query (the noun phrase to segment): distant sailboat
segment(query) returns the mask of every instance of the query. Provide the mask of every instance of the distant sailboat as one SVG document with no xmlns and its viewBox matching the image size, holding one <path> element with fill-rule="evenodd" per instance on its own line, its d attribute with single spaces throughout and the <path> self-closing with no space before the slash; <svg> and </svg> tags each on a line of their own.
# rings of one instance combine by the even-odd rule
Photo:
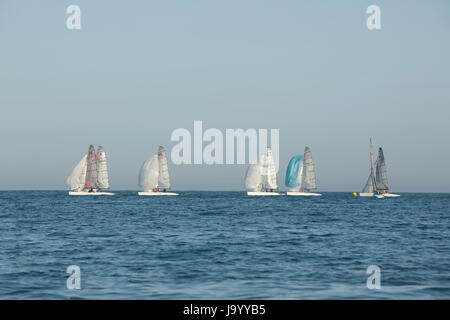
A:
<svg viewBox="0 0 450 320">
<path fill-rule="evenodd" d="M 178 193 L 170 192 L 165 191 L 171 187 L 170 182 L 170 178 L 168 168 L 168 163 L 165 150 L 161 145 L 158 149 L 157 154 L 150 157 L 145 161 L 140 170 L 139 177 L 139 185 L 142 191 L 137 193 L 141 196 L 149 196 L 172 195 L 179 195 Z"/>
<path fill-rule="evenodd" d="M 321 194 L 311 192 L 309 191 L 317 188 L 316 183 L 316 178 L 314 166 L 311 151 L 309 147 L 305 147 L 303 156 L 299 155 L 292 157 L 290 161 L 286 172 L 285 185 L 290 189 L 286 194 L 289 196 L 321 196 Z"/>
<path fill-rule="evenodd" d="M 73 170 L 71 175 L 66 179 L 66 184 L 69 189 L 69 195 L 113 195 L 113 193 L 101 191 L 109 188 L 109 182 L 106 157 L 103 147 L 99 146 L 96 153 L 93 145 L 89 146 L 88 154 L 84 156 Z"/>
<path fill-rule="evenodd" d="M 372 137 L 370 140 L 370 158 L 371 172 L 362 192 L 359 195 L 363 197 L 370 197 L 374 196 L 378 198 L 391 197 L 398 197 L 401 195 L 390 193 L 389 188 L 387 176 L 387 172 L 385 160 L 383 151 L 381 147 L 379 148 L 378 153 L 377 159 L 374 165 L 373 160 L 373 150 Z"/>
<path fill-rule="evenodd" d="M 247 195 L 252 196 L 274 196 L 282 194 L 274 191 L 278 188 L 276 178 L 276 174 L 275 165 L 271 149 L 267 148 L 265 154 L 260 157 L 259 161 L 255 164 L 250 164 L 247 171 L 245 182 L 245 186 L 247 190 Z"/>
</svg>

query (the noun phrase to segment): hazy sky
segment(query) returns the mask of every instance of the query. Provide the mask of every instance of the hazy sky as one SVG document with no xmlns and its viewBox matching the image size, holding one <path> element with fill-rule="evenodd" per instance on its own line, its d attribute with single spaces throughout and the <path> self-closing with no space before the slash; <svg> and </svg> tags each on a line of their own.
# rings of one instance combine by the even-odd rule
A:
<svg viewBox="0 0 450 320">
<path fill-rule="evenodd" d="M 142 162 L 163 144 L 169 152 L 176 143 L 170 141 L 171 132 L 178 127 L 193 130 L 193 120 L 202 120 L 204 128 L 273 128 L 280 129 L 280 161 L 279 184 L 283 187 L 285 170 L 290 157 L 303 151 L 305 144 L 312 148 L 320 191 L 360 191 L 369 173 L 368 142 L 370 135 L 384 149 L 392 191 L 450 192 L 450 1 L 424 1 L 401 0 L 393 1 L 207 0 L 109 1 L 56 0 L 34 1 L 0 0 L 0 189 L 64 189 L 67 176 L 91 144 L 103 145 L 108 155 L 111 189 L 137 189 L 137 175 Z M 247 165 L 174 165 L 169 162 L 173 189 L 242 190 Z M 81 30 L 70 31 L 66 27 L 66 9 L 71 3 L 81 6 Z M 372 4 L 381 6 L 381 31 L 369 31 L 366 26 L 366 8 Z"/>
</svg>

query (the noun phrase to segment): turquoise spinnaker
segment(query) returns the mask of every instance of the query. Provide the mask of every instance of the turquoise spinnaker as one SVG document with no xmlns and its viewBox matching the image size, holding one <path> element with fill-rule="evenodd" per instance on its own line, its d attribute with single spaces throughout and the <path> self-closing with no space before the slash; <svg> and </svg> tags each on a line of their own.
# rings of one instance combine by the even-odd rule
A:
<svg viewBox="0 0 450 320">
<path fill-rule="evenodd" d="M 293 188 L 298 187 L 300 183 L 299 174 L 300 168 L 301 170 L 303 155 L 299 155 L 297 156 L 292 157 L 290 161 L 286 171 L 285 184 L 288 187 Z"/>
</svg>

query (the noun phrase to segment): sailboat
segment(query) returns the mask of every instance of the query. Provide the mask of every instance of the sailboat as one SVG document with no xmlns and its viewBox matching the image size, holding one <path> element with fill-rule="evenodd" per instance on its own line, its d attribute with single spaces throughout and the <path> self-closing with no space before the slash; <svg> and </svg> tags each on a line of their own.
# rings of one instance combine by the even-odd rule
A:
<svg viewBox="0 0 450 320">
<path fill-rule="evenodd" d="M 278 188 L 276 178 L 276 173 L 274 160 L 272 154 L 271 148 L 267 148 L 265 154 L 260 157 L 259 161 L 255 164 L 250 164 L 246 173 L 245 186 L 247 190 L 247 195 L 252 196 L 277 196 L 282 194 L 274 191 Z"/>
<path fill-rule="evenodd" d="M 82 158 L 73 170 L 70 176 L 66 180 L 66 184 L 69 190 L 69 195 L 114 195 L 114 193 L 106 192 L 102 191 L 105 189 L 109 189 L 109 180 L 106 156 L 106 154 L 102 146 L 98 146 L 96 154 L 93 144 L 89 146 L 88 154 L 83 156 Z"/>
<path fill-rule="evenodd" d="M 139 185 L 142 191 L 137 194 L 143 196 L 161 196 L 165 195 L 170 196 L 175 196 L 180 194 L 172 192 L 168 192 L 165 190 L 170 189 L 170 178 L 168 168 L 168 161 L 166 155 L 165 149 L 161 146 L 159 146 L 157 154 L 153 155 L 146 160 L 142 166 L 139 173 Z"/>
<path fill-rule="evenodd" d="M 383 149 L 379 146 L 377 159 L 375 163 L 373 163 L 373 148 L 372 137 L 370 140 L 370 158 L 371 172 L 362 192 L 359 195 L 363 197 L 370 197 L 374 196 L 378 198 L 393 197 L 398 197 L 401 195 L 390 193 L 389 188 L 387 176 L 387 172 Z"/>
<path fill-rule="evenodd" d="M 285 181 L 285 185 L 290 189 L 286 194 L 289 196 L 321 196 L 321 193 L 314 193 L 309 191 L 317 188 L 316 183 L 316 177 L 315 172 L 314 165 L 310 148 L 306 146 L 303 155 L 297 155 L 291 158 L 286 173 Z"/>
</svg>

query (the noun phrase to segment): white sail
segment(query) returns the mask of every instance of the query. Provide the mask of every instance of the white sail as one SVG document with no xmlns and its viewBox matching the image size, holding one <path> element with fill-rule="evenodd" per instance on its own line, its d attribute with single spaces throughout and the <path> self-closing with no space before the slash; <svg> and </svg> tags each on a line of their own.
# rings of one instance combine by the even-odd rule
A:
<svg viewBox="0 0 450 320">
<path fill-rule="evenodd" d="M 140 170 L 139 177 L 139 185 L 143 191 L 151 191 L 158 186 L 159 172 L 159 164 L 158 155 L 153 155 L 146 160 L 142 166 Z"/>
<path fill-rule="evenodd" d="M 250 164 L 247 170 L 245 181 L 245 188 L 249 191 L 261 191 L 263 187 L 264 180 L 262 175 L 261 172 L 261 166 L 260 162 L 255 164 Z"/>
<path fill-rule="evenodd" d="M 261 159 L 262 169 L 262 174 L 269 189 L 276 189 L 278 188 L 276 178 L 276 173 L 274 160 L 272 154 L 271 148 L 267 148 L 265 155 L 263 155 Z"/>
<path fill-rule="evenodd" d="M 97 158 L 97 186 L 102 189 L 108 189 L 109 187 L 109 179 L 107 163 L 106 154 L 102 146 L 98 146 L 96 156 L 97 154 L 96 160 Z"/>
<path fill-rule="evenodd" d="M 303 158 L 303 161 L 301 177 L 301 190 L 305 190 L 316 189 L 316 177 L 315 172 L 311 151 L 309 147 L 305 147 Z"/>
<path fill-rule="evenodd" d="M 165 188 L 170 188 L 170 178 L 168 168 L 168 161 L 166 155 L 165 149 L 161 146 L 159 146 L 158 150 L 159 170 L 159 181 L 163 186 Z"/>
<path fill-rule="evenodd" d="M 87 155 L 84 155 L 83 157 L 76 166 L 73 170 L 70 176 L 66 179 L 66 184 L 69 190 L 74 190 L 78 191 L 82 189 L 83 188 L 85 184 L 87 165 Z"/>
<path fill-rule="evenodd" d="M 109 181 L 108 170 L 107 165 L 106 154 L 102 146 L 98 146 L 97 151 L 97 184 L 98 188 L 103 189 L 108 189 L 109 187 Z"/>
<path fill-rule="evenodd" d="M 93 189 L 97 188 L 97 157 L 95 151 L 94 146 L 90 145 L 89 148 L 87 158 L 87 169 L 85 185 L 84 189 L 89 189 L 93 188 Z"/>
</svg>

